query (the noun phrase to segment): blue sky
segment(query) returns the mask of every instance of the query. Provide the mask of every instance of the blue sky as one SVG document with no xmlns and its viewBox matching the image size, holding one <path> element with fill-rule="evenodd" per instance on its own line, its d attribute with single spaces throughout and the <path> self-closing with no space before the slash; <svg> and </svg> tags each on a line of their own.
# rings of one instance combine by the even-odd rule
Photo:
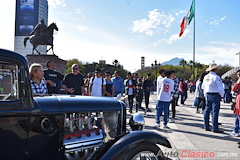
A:
<svg viewBox="0 0 240 160">
<path fill-rule="evenodd" d="M 111 64 L 114 59 L 117 59 L 127 70 L 134 71 L 140 68 L 141 55 L 145 57 L 145 66 L 149 66 L 156 60 L 161 63 L 176 57 L 183 58 L 188 61 L 192 59 L 193 41 L 193 21 L 186 29 L 182 37 L 178 37 L 181 22 L 183 17 L 191 7 L 192 0 L 48 0 L 49 4 L 49 23 L 56 22 L 59 29 L 58 33 L 54 37 L 55 48 L 55 53 L 61 58 L 66 60 L 76 58 L 84 62 L 98 62 L 101 58 Z M 234 66 L 238 65 L 239 59 L 235 54 L 240 51 L 240 12 L 239 8 L 240 4 L 240 0 L 196 0 L 196 61 L 201 63 L 208 64 L 214 60 L 218 64 L 229 64 Z M 0 48 L 4 48 L 13 50 L 14 41 L 13 40 L 14 32 L 15 0 L 1 2 L 6 5 L 0 5 Z"/>
</svg>

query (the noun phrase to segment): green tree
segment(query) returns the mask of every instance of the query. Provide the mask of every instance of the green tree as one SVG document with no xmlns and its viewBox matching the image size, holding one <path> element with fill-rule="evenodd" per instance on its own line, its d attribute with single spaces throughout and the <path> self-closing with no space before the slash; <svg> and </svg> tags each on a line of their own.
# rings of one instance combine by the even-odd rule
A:
<svg viewBox="0 0 240 160">
<path fill-rule="evenodd" d="M 228 64 L 223 64 L 225 65 L 219 65 L 219 69 L 218 73 L 220 76 L 220 77 L 225 73 L 233 68 L 233 67 Z"/>
<path fill-rule="evenodd" d="M 195 63 L 196 75 L 200 75 L 203 71 L 204 65 L 198 62 Z"/>
<path fill-rule="evenodd" d="M 71 68 L 73 64 L 78 64 L 79 66 L 79 71 L 83 73 L 85 71 L 85 67 L 84 67 L 82 62 L 75 58 L 73 59 L 67 60 L 67 64 L 66 68 L 65 73 L 70 73 L 72 70 L 72 68 Z"/>
<path fill-rule="evenodd" d="M 113 75 L 114 71 L 118 70 L 121 76 L 121 77 L 125 78 L 127 74 L 128 71 L 122 68 L 124 67 L 120 65 L 117 65 L 116 67 L 113 65 L 109 64 L 101 65 L 95 62 L 91 63 L 93 64 L 89 63 L 85 63 L 87 64 L 83 66 L 85 66 L 85 72 L 86 74 L 90 72 L 94 72 L 96 68 L 100 68 L 102 70 L 102 74 L 104 77 L 104 73 L 107 71 L 110 71 Z M 120 62 L 116 63 L 119 64 L 119 63 Z"/>
<path fill-rule="evenodd" d="M 189 65 L 191 69 L 191 74 L 193 74 L 194 70 L 193 72 L 194 65 L 195 67 L 195 62 L 193 60 L 189 60 L 188 65 Z"/>
<path fill-rule="evenodd" d="M 120 64 L 120 63 L 116 58 L 115 61 L 114 59 L 112 63 L 115 67 L 116 68 L 123 68 Z"/>
<path fill-rule="evenodd" d="M 185 65 L 186 66 L 187 65 L 187 61 L 183 59 L 179 61 L 179 65 L 183 67 L 184 75 L 186 71 Z"/>
</svg>

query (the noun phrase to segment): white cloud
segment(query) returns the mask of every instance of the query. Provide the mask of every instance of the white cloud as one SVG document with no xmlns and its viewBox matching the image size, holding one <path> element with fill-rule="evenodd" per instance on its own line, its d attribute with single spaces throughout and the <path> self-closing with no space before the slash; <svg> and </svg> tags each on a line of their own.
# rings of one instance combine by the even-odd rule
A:
<svg viewBox="0 0 240 160">
<path fill-rule="evenodd" d="M 226 42 L 212 41 L 210 42 L 209 43 L 209 44 L 213 44 L 217 45 L 226 46 L 231 47 L 229 46 L 239 48 L 240 46 L 240 44 L 238 43 Z"/>
<path fill-rule="evenodd" d="M 200 54 L 202 56 L 198 56 L 201 62 L 206 62 L 206 64 L 211 63 L 214 59 L 217 64 L 223 64 L 227 63 L 231 65 L 234 65 L 234 60 L 237 58 L 235 54 L 239 51 L 240 45 L 239 43 L 222 42 L 218 42 L 214 41 L 216 42 L 209 42 L 207 46 L 201 47 L 200 47 L 196 53 Z"/>
<path fill-rule="evenodd" d="M 219 26 L 220 22 L 221 22 L 227 18 L 228 17 L 224 16 L 221 18 L 218 17 L 211 21 L 209 24 L 215 26 Z"/>
<path fill-rule="evenodd" d="M 88 29 L 88 27 L 84 25 L 78 25 L 77 27 L 76 25 L 77 30 L 81 32 L 82 31 L 84 31 Z"/>
<path fill-rule="evenodd" d="M 206 34 L 206 36 L 210 34 L 213 30 L 211 28 L 210 30 L 204 33 L 205 36 Z"/>
<path fill-rule="evenodd" d="M 175 41 L 179 39 L 180 39 L 179 34 L 174 34 L 172 35 L 171 35 L 169 39 L 167 41 L 168 44 L 172 44 L 174 40 Z"/>
<path fill-rule="evenodd" d="M 154 9 L 150 11 L 149 10 L 147 18 L 144 18 L 139 20 L 133 21 L 132 31 L 135 32 L 141 33 L 145 33 L 146 35 L 151 36 L 153 35 L 155 31 L 160 31 L 167 32 L 168 30 L 172 25 L 172 24 L 176 19 L 175 17 L 179 15 L 175 13 L 173 14 L 167 14 L 163 12 L 162 13 L 157 10 L 159 9 Z"/>
<path fill-rule="evenodd" d="M 156 47 L 160 45 L 161 43 L 166 41 L 166 39 L 162 39 L 160 40 L 159 40 L 153 43 L 153 46 Z"/>
<path fill-rule="evenodd" d="M 143 20 L 135 21 L 133 22 L 133 26 L 132 31 L 136 32 L 141 33 L 145 32 L 147 34 L 145 35 L 151 36 L 152 34 L 152 29 L 156 27 L 152 24 L 151 23 L 151 22 L 146 19 L 141 19 Z"/>
<path fill-rule="evenodd" d="M 168 39 L 164 39 L 158 40 L 158 41 L 153 43 L 154 48 L 155 47 L 158 46 L 162 43 L 172 44 L 173 42 L 178 40 L 182 39 L 182 38 L 187 36 L 189 32 L 189 29 L 187 29 L 183 32 L 185 33 L 180 37 L 179 38 L 179 33 L 175 34 L 172 34 Z"/>
<path fill-rule="evenodd" d="M 61 7 L 65 7 L 66 5 L 65 0 L 48 0 L 48 4 L 52 7 L 55 8 L 59 6 Z"/>
</svg>

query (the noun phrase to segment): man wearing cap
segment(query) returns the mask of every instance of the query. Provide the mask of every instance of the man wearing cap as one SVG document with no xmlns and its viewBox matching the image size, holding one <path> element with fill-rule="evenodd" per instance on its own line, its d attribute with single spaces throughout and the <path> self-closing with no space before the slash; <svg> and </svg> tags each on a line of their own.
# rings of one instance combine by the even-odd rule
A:
<svg viewBox="0 0 240 160">
<path fill-rule="evenodd" d="M 210 113 L 212 114 L 212 125 L 213 123 L 212 131 L 216 133 L 223 133 L 223 131 L 218 129 L 218 116 L 220 108 L 220 102 L 222 97 L 223 99 L 224 95 L 224 90 L 223 85 L 221 79 L 217 74 L 218 70 L 218 66 L 214 63 L 212 65 L 211 63 L 207 69 L 205 70 L 209 72 L 206 76 L 205 76 L 203 81 L 202 88 L 204 90 L 204 94 L 206 99 L 206 107 L 204 111 L 204 127 L 206 131 L 210 131 L 209 121 Z"/>
</svg>

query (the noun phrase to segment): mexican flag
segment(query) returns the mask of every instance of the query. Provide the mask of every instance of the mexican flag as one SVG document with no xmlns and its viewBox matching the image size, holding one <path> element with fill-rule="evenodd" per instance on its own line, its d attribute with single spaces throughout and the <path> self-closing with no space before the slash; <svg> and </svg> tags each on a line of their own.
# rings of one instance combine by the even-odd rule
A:
<svg viewBox="0 0 240 160">
<path fill-rule="evenodd" d="M 195 3 L 194 5 L 194 0 L 192 2 L 192 4 L 189 11 L 188 12 L 183 18 L 183 19 L 180 25 L 181 29 L 179 35 L 180 38 L 184 32 L 185 28 L 189 25 L 194 16 L 194 10 L 195 6 L 194 8 Z"/>
</svg>

